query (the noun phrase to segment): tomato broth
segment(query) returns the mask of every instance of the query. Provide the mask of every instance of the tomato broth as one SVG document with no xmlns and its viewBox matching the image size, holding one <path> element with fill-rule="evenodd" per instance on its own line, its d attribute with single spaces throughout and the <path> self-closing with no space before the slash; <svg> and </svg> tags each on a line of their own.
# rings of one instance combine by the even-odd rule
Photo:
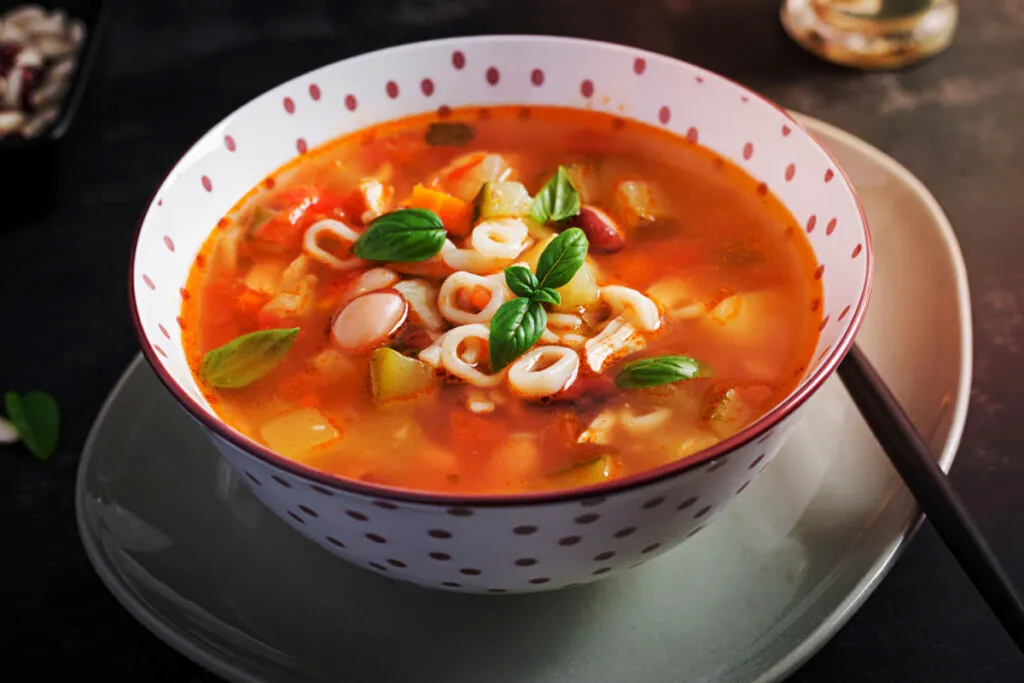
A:
<svg viewBox="0 0 1024 683">
<path fill-rule="evenodd" d="M 741 430 L 775 406 L 804 378 L 818 337 L 822 292 L 813 251 L 787 208 L 740 168 L 704 147 L 647 125 L 592 111 L 538 107 L 495 107 L 416 116 L 371 127 L 309 151 L 262 181 L 219 222 L 197 256 L 184 291 L 181 322 L 188 361 L 209 402 L 228 425 L 289 458 L 342 477 L 433 492 L 508 493 L 566 488 L 626 476 L 690 456 Z"/>
</svg>

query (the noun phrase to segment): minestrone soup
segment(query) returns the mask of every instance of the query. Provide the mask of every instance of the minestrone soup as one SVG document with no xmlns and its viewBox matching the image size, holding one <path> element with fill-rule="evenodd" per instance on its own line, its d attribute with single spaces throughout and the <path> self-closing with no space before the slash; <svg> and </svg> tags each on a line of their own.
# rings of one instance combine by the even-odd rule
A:
<svg viewBox="0 0 1024 683">
<path fill-rule="evenodd" d="M 220 221 L 196 258 L 185 290 L 181 324 L 190 365 L 211 404 L 227 424 L 278 453 L 320 470 L 352 479 L 433 492 L 508 493 L 580 486 L 621 477 L 691 456 L 740 430 L 767 412 L 797 386 L 807 370 L 818 334 L 822 293 L 813 252 L 788 210 L 753 178 L 711 151 L 652 127 L 587 110 L 508 107 L 412 117 L 363 130 L 306 153 L 264 180 Z"/>
</svg>

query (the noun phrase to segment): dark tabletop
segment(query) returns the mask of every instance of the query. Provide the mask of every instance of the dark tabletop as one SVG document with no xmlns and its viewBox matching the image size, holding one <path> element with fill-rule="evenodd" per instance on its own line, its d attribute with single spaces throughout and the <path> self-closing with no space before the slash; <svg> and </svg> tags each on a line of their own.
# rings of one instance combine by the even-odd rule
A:
<svg viewBox="0 0 1024 683">
<path fill-rule="evenodd" d="M 750 86 L 780 103 L 841 126 L 890 153 L 926 182 L 947 211 L 961 242 L 971 279 L 975 346 L 974 385 L 967 427 L 952 478 L 1017 583 L 1024 586 L 1024 427 L 1017 411 L 1024 402 L 1024 159 L 1024 3 L 1019 0 L 964 0 L 957 42 L 943 57 L 906 71 L 871 74 L 833 68 L 804 54 L 785 37 L 778 23 L 776 0 L 518 0 L 512 4 L 475 0 L 189 0 L 158 2 L 122 0 L 114 9 L 98 64 L 75 125 L 61 147 L 55 198 L 26 224 L 12 224 L 4 215 L 29 196 L 0 196 L 0 390 L 42 388 L 56 395 L 65 413 L 60 448 L 51 463 L 38 463 L 19 448 L 0 447 L 0 641 L 7 671 L 26 665 L 35 680 L 56 680 L 70 663 L 77 673 L 98 673 L 113 681 L 211 681 L 215 679 L 147 633 L 106 591 L 87 562 L 76 532 L 72 489 L 80 449 L 101 402 L 137 349 L 126 302 L 126 271 L 133 232 L 152 191 L 193 140 L 239 104 L 308 69 L 373 49 L 440 36 L 515 32 L 575 35 L 631 44 L 693 61 Z M 890 575 L 858 614 L 793 680 L 837 683 L 907 681 L 979 683 L 1024 681 L 1024 664 L 927 522 Z M 19 171 L 0 164 L 0 187 Z"/>
</svg>

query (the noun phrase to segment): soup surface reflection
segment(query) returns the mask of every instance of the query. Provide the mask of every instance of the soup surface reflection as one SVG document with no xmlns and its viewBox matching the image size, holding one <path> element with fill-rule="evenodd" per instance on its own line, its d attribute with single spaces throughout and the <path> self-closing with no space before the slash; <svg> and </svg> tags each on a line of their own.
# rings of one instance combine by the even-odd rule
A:
<svg viewBox="0 0 1024 683">
<path fill-rule="evenodd" d="M 698 145 L 648 126 L 587 110 L 508 107 L 417 116 L 369 128 L 310 151 L 268 177 L 219 222 L 195 260 L 184 294 L 181 324 L 190 365 L 213 408 L 231 427 L 291 459 L 342 477 L 433 492 L 506 493 L 575 487 L 633 474 L 694 454 L 743 428 L 779 403 L 803 379 L 817 341 L 822 293 L 813 252 L 794 219 L 777 199 L 736 166 Z"/>
</svg>

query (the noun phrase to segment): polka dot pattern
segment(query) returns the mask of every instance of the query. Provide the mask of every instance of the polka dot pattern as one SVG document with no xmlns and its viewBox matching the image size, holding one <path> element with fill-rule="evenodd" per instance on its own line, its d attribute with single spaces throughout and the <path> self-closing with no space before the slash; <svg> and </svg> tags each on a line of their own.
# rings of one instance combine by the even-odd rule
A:
<svg viewBox="0 0 1024 683">
<path fill-rule="evenodd" d="M 530 105 L 582 106 L 581 97 L 592 107 L 620 114 L 608 121 L 618 131 L 637 119 L 712 149 L 721 168 L 727 159 L 752 173 L 760 194 L 776 193 L 801 221 L 788 229 L 802 232 L 815 248 L 825 292 L 813 305 L 823 324 L 818 363 L 827 357 L 855 317 L 857 291 L 842 286 L 850 275 L 866 271 L 866 239 L 845 179 L 799 127 L 780 112 L 714 74 L 644 53 L 577 45 L 570 59 L 560 43 L 536 43 L 525 64 L 481 43 L 456 42 L 411 48 L 400 59 L 383 54 L 364 57 L 373 68 L 333 65 L 257 99 L 230 119 L 230 132 L 220 129 L 205 141 L 207 154 L 191 154 L 171 177 L 143 225 L 142 238 L 153 243 L 137 257 L 133 280 L 140 303 L 165 302 L 141 315 L 150 359 L 169 368 L 181 358 L 179 342 L 167 331 L 180 312 L 179 279 L 169 267 L 187 263 L 198 247 L 191 225 L 209 225 L 261 178 L 248 179 L 246 166 L 273 168 L 342 132 L 433 107 L 439 120 L 452 117 L 452 109 L 471 101 L 480 120 L 508 101 L 510 92 L 528 92 Z M 532 505 L 443 505 L 359 494 L 344 487 L 318 483 L 227 444 L 217 444 L 255 494 L 288 523 L 329 550 L 367 570 L 438 588 L 473 592 L 506 593 L 553 589 L 590 582 L 638 564 L 701 530 L 770 463 L 787 431 L 786 421 L 725 457 L 644 486 L 597 496 Z M 217 214 L 211 220 L 181 220 L 183 208 Z M 538 114 L 524 105 L 517 113 L 525 119 Z M 275 135 L 254 135 L 253 130 L 273 130 Z"/>
</svg>

